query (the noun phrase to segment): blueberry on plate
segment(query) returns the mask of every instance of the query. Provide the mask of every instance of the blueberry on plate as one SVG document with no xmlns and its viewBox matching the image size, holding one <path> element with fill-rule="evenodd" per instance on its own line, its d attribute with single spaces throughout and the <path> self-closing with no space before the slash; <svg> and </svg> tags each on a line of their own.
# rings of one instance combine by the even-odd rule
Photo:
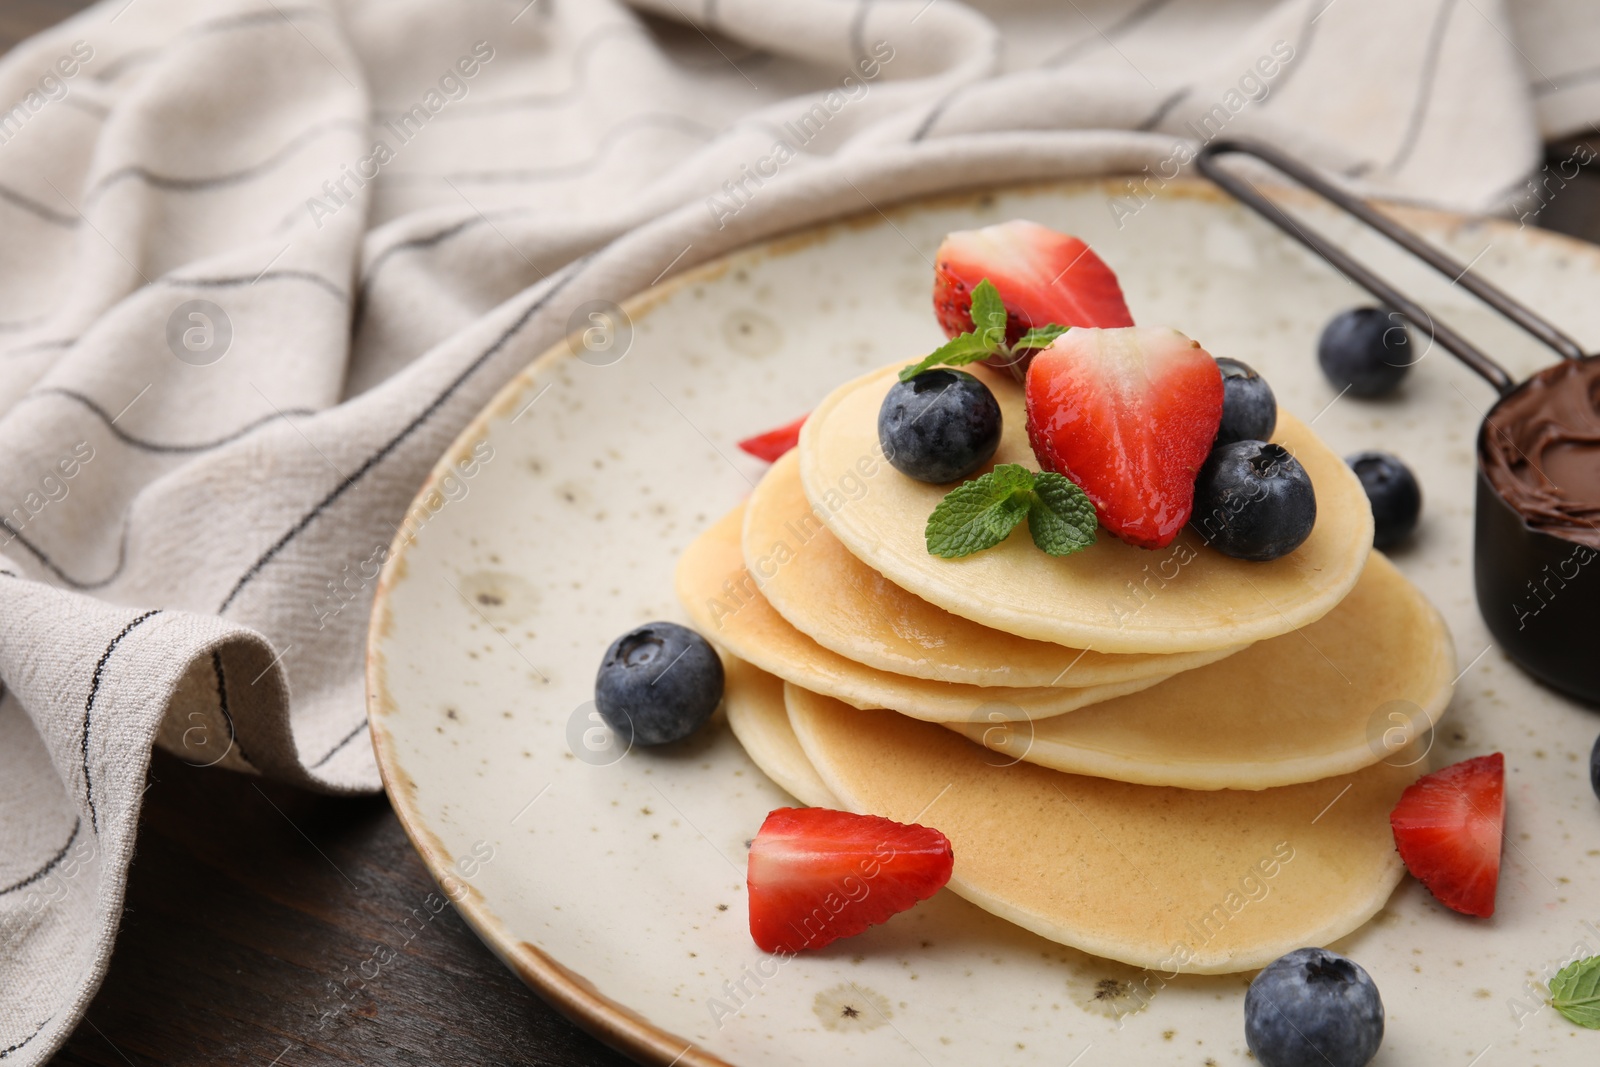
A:
<svg viewBox="0 0 1600 1067">
<path fill-rule="evenodd" d="M 1316 501 L 1313 486 L 1303 466 L 1282 446 L 1252 439 L 1218 446 L 1211 453 L 1197 477 L 1191 525 L 1210 546 L 1231 557 L 1254 561 L 1269 561 L 1291 553 L 1310 535 L 1316 519 Z"/>
<path fill-rule="evenodd" d="M 1245 1001 L 1246 1045 L 1264 1067 L 1365 1067 L 1375 1055 L 1383 1038 L 1385 1013 L 1378 990 L 1365 970 L 1348 958 L 1319 948 L 1303 948 L 1289 953 L 1270 964 L 1251 983 Z"/>
<path fill-rule="evenodd" d="M 971 374 L 947 368 L 933 368 L 892 386 L 884 400 L 878 418 L 879 442 L 890 464 L 911 478 L 928 483 L 941 484 L 962 480 L 982 468 L 993 456 L 1001 439 L 1002 417 L 999 405 L 989 388 Z"/>
<path fill-rule="evenodd" d="M 1227 357 L 1218 357 L 1216 361 L 1223 377 L 1224 393 L 1221 423 L 1214 444 L 1219 445 L 1242 440 L 1269 440 L 1275 427 L 1277 407 L 1274 394 L 1267 382 L 1252 368 L 1243 362 Z"/>
<path fill-rule="evenodd" d="M 1392 392 L 1404 378 L 1414 360 L 1408 331 L 1401 317 L 1380 307 L 1365 307 L 1347 310 L 1333 317 L 1325 327 L 1318 342 L 1318 360 L 1325 376 L 1336 389 L 1346 390 L 1356 397 L 1373 398 Z"/>
<path fill-rule="evenodd" d="M 1592 787 L 1598 798 L 1600 796 L 1600 737 L 1597 738 L 1591 753 L 1590 775 Z"/>
<path fill-rule="evenodd" d="M 1375 524 L 1374 548 L 1386 549 L 1402 541 L 1414 530 L 1420 515 L 1422 500 L 1420 487 L 1412 471 L 1397 457 L 1381 451 L 1367 451 L 1347 457 L 1346 461 L 1359 478 L 1370 502 Z"/>
<path fill-rule="evenodd" d="M 601 716 L 623 744 L 657 745 L 677 741 L 692 734 L 710 717 L 722 699 L 725 675 L 719 656 L 702 636 L 676 623 L 657 621 L 640 626 L 614 641 L 605 653 L 596 679 L 594 704 Z"/>
</svg>

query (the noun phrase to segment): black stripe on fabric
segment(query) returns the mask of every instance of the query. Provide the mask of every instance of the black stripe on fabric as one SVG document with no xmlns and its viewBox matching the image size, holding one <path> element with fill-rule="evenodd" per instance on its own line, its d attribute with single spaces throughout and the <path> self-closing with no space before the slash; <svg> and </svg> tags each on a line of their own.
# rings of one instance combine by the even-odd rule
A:
<svg viewBox="0 0 1600 1067">
<path fill-rule="evenodd" d="M 269 270 L 256 275 L 227 276 L 208 278 L 159 278 L 156 284 L 174 288 L 224 288 L 247 287 L 263 281 L 281 281 L 298 280 L 320 287 L 343 304 L 350 300 L 350 295 L 336 283 L 321 275 L 311 271 L 286 269 L 282 270 Z"/>
<path fill-rule="evenodd" d="M 259 281 L 303 281 L 323 289 L 342 303 L 349 303 L 350 295 L 335 283 L 318 274 L 308 271 L 286 269 L 264 272 L 258 275 L 208 278 L 181 278 L 161 277 L 150 285 L 172 288 L 222 288 L 247 287 Z M 0 355 L 11 357 L 43 351 L 65 349 L 75 344 L 80 337 L 45 340 L 7 350 Z M 0 323 L 0 331 L 25 329 L 48 318 L 44 316 L 26 323 Z"/>
<path fill-rule="evenodd" d="M 306 145 L 333 132 L 348 129 L 364 133 L 371 130 L 368 122 L 355 119 L 332 119 L 313 125 L 295 136 L 265 159 L 239 170 L 211 176 L 190 178 L 159 174 L 141 165 L 129 165 L 111 172 L 100 179 L 89 189 L 84 198 L 85 209 L 110 186 L 129 178 L 137 178 L 152 187 L 172 192 L 194 192 L 247 182 L 272 171 Z"/>
<path fill-rule="evenodd" d="M 365 716 L 360 724 L 356 727 L 321 758 L 314 763 L 308 765 L 308 769 L 320 768 L 357 737 L 367 730 L 368 723 Z"/>
<path fill-rule="evenodd" d="M 66 842 L 54 856 L 32 874 L 9 886 L 0 889 L 0 896 L 20 890 L 43 879 L 61 863 L 76 840 L 81 828 L 81 818 L 75 818 L 72 829 Z"/>
<path fill-rule="evenodd" d="M 190 454 L 210 451 L 235 441 L 261 427 L 282 419 L 315 415 L 315 410 L 302 408 L 287 409 L 263 416 L 223 437 L 210 441 L 191 444 L 171 444 L 148 441 L 131 435 L 116 425 L 108 411 L 87 395 L 62 387 L 50 387 L 30 392 L 19 399 L 18 404 L 37 397 L 58 396 L 70 399 L 91 411 L 116 438 L 133 447 L 156 454 Z"/>
<path fill-rule="evenodd" d="M 218 705 L 220 713 L 226 723 L 230 733 L 230 747 L 236 750 L 240 759 L 253 766 L 253 762 L 237 739 L 236 725 L 230 711 L 225 674 L 219 650 L 213 650 L 211 656 L 217 685 Z"/>
<path fill-rule="evenodd" d="M 1102 32 L 1084 15 L 1084 21 L 1089 25 L 1094 34 L 1069 46 L 1044 62 L 1043 67 L 1056 67 L 1068 65 L 1082 55 L 1092 51 L 1096 46 L 1110 42 L 1136 28 L 1169 4 L 1172 0 L 1146 0 Z"/>
<path fill-rule="evenodd" d="M 85 707 L 81 740 L 82 766 L 86 799 L 90 810 L 92 828 L 98 832 L 97 814 L 89 763 L 89 744 L 93 708 L 99 693 L 106 664 L 121 641 L 134 629 L 150 618 L 160 613 L 162 609 L 153 609 L 138 616 L 128 623 L 109 643 L 95 666 Z"/>
<path fill-rule="evenodd" d="M 391 181 L 466 182 L 481 184 L 519 183 L 578 177 L 597 167 L 609 154 L 624 135 L 650 127 L 673 129 L 687 136 L 698 137 L 705 141 L 715 140 L 719 132 L 715 128 L 688 117 L 669 113 L 644 113 L 618 122 L 601 136 L 593 153 L 586 159 L 550 167 L 492 171 L 460 172 L 441 175 L 414 172 L 391 175 Z"/>
<path fill-rule="evenodd" d="M 292 23 L 293 19 L 303 16 L 327 17 L 328 12 L 318 7 L 278 7 L 274 5 L 273 9 L 231 15 L 197 23 L 183 32 L 182 37 L 201 36 L 264 24 Z M 104 83 L 113 80 L 123 72 L 124 68 L 144 62 L 165 50 L 167 44 L 131 50 L 99 67 L 91 76 L 97 81 Z"/>
<path fill-rule="evenodd" d="M 613 39 L 636 39 L 649 43 L 650 33 L 642 26 L 632 23 L 605 25 L 589 32 L 572 50 L 570 83 L 563 89 L 551 92 L 538 92 L 479 101 L 464 100 L 432 117 L 429 121 L 468 118 L 502 111 L 553 106 L 580 95 L 588 80 L 588 63 L 599 46 Z M 386 108 L 377 110 L 374 121 L 386 121 L 399 118 L 406 112 Z"/>
<path fill-rule="evenodd" d="M 79 224 L 79 216 L 60 213 L 33 199 L 0 184 L 0 200 L 9 203 L 53 224 L 74 228 Z"/>
<path fill-rule="evenodd" d="M 128 526 L 128 519 L 125 513 L 119 543 L 119 554 L 117 563 L 111 574 L 101 579 L 82 580 L 69 575 L 40 548 L 13 526 L 6 517 L 0 517 L 0 529 L 11 535 L 12 540 L 20 544 L 64 584 L 78 591 L 91 591 L 105 587 L 117 579 L 125 568 Z"/>
<path fill-rule="evenodd" d="M 1448 31 L 1451 15 L 1456 6 L 1456 0 L 1441 0 L 1430 31 L 1415 101 L 1399 149 L 1384 170 L 1388 174 L 1397 174 L 1409 159 L 1418 141 L 1431 100 L 1444 39 Z"/>
<path fill-rule="evenodd" d="M 1308 0 L 1306 15 L 1299 35 L 1293 47 L 1292 61 L 1283 65 L 1277 80 L 1272 87 L 1272 92 L 1261 100 L 1258 106 L 1270 105 L 1299 69 L 1304 66 L 1304 60 L 1316 37 L 1318 21 L 1338 0 Z"/>
<path fill-rule="evenodd" d="M 922 141 L 929 133 L 938 120 L 945 112 L 950 104 L 959 96 L 966 86 L 958 86 L 947 93 L 933 104 L 910 138 L 910 143 L 917 143 Z"/>
<path fill-rule="evenodd" d="M 1144 120 L 1134 128 L 1139 131 L 1147 132 L 1155 129 L 1175 107 L 1190 95 L 1193 87 L 1185 86 L 1171 94 L 1159 104 L 1155 110 Z"/>
<path fill-rule="evenodd" d="M 36 1038 L 56 1016 L 52 1015 L 38 1025 L 34 1032 L 16 1043 L 0 1050 L 0 1058 L 6 1058 L 12 1053 L 22 1048 Z"/>
<path fill-rule="evenodd" d="M 545 293 L 531 303 L 491 345 L 471 361 L 427 406 L 393 437 L 365 460 L 356 470 L 346 477 L 275 542 L 240 577 L 217 609 L 217 614 L 224 614 L 243 589 L 291 542 L 328 508 L 427 421 L 451 398 L 470 377 L 502 349 L 543 308 L 580 275 L 592 254 L 572 262 L 563 275 L 553 280 Z"/>
<path fill-rule="evenodd" d="M 400 241 L 387 247 L 375 256 L 358 286 L 352 317 L 352 335 L 360 331 L 365 315 L 368 289 L 381 266 L 393 255 L 401 251 L 432 246 L 471 228 L 488 223 L 489 216 L 479 213 L 429 235 Z M 515 213 L 527 213 L 524 209 Z"/>
</svg>

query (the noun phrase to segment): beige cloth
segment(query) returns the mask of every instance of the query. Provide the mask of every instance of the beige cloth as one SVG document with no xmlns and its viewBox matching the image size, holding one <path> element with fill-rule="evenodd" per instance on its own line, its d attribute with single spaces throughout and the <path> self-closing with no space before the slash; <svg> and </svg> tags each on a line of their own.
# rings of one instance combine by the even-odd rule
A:
<svg viewBox="0 0 1600 1067">
<path fill-rule="evenodd" d="M 379 788 L 364 723 L 362 651 L 375 567 L 432 461 L 503 380 L 562 334 L 579 303 L 623 299 L 661 277 L 768 234 L 932 191 L 1003 181 L 1119 171 L 1136 173 L 1120 211 L 1187 157 L 1186 141 L 1225 132 L 1269 137 L 1377 192 L 1472 210 L 1530 210 L 1541 139 L 1585 130 L 1600 111 L 1600 22 L 1576 0 L 1266 0 L 1005 0 L 974 7 L 947 0 L 429 0 L 109 0 L 12 50 L 0 67 L 0 272 L 0 1004 L 0 1062 L 38 1064 L 70 1034 L 103 976 L 114 940 L 152 743 L 194 761 L 340 793 Z"/>
</svg>

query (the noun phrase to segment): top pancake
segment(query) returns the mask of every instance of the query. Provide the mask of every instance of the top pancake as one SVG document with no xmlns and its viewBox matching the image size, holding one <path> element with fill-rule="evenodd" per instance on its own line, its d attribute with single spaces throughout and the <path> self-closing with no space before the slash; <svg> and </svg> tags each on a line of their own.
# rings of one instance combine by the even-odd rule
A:
<svg viewBox="0 0 1600 1067">
<path fill-rule="evenodd" d="M 1161 677 L 1203 666 L 1230 655 L 1236 648 L 1173 654 L 1106 654 L 1023 637 L 990 628 L 948 612 L 893 584 L 846 550 L 824 525 L 805 495 L 799 475 L 799 457 L 793 451 L 779 459 L 758 484 L 747 505 L 742 541 L 746 563 L 768 601 L 790 624 L 827 649 L 880 670 L 916 677 L 986 686 L 1092 686 Z"/>
<path fill-rule="evenodd" d="M 923 536 L 927 517 L 952 486 L 933 486 L 902 475 L 885 462 L 877 434 L 877 412 L 902 363 L 850 381 L 829 395 L 806 422 L 799 439 L 800 473 L 806 495 L 844 547 L 891 582 L 953 614 L 1019 636 L 1107 653 L 1172 653 L 1217 650 L 1283 634 L 1323 616 L 1350 591 L 1360 574 L 1372 542 L 1372 516 L 1364 491 L 1352 471 L 1293 416 L 1280 410 L 1275 438 L 1304 465 L 1317 495 L 1317 521 L 1309 538 L 1291 554 L 1266 564 L 1232 559 L 1210 549 L 1187 527 L 1168 548 L 1151 551 L 1124 544 L 1102 529 L 1094 546 L 1062 559 L 1039 552 L 1021 525 L 1002 545 L 951 561 L 928 554 Z M 1027 441 L 1023 393 L 1013 382 L 976 365 L 971 369 L 991 387 L 1002 409 L 1005 429 L 994 461 L 1040 469 Z"/>
</svg>

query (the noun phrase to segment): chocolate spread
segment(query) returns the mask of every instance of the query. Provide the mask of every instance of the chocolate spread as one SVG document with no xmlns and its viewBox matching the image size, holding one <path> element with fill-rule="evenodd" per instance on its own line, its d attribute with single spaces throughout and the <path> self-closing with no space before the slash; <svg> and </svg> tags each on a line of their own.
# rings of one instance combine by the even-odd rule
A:
<svg viewBox="0 0 1600 1067">
<path fill-rule="evenodd" d="M 1489 481 L 1499 495 L 1522 516 L 1528 526 L 1554 536 L 1600 548 L 1600 356 L 1568 360 L 1542 370 L 1496 405 L 1489 415 L 1480 443 L 1480 458 Z"/>
</svg>

